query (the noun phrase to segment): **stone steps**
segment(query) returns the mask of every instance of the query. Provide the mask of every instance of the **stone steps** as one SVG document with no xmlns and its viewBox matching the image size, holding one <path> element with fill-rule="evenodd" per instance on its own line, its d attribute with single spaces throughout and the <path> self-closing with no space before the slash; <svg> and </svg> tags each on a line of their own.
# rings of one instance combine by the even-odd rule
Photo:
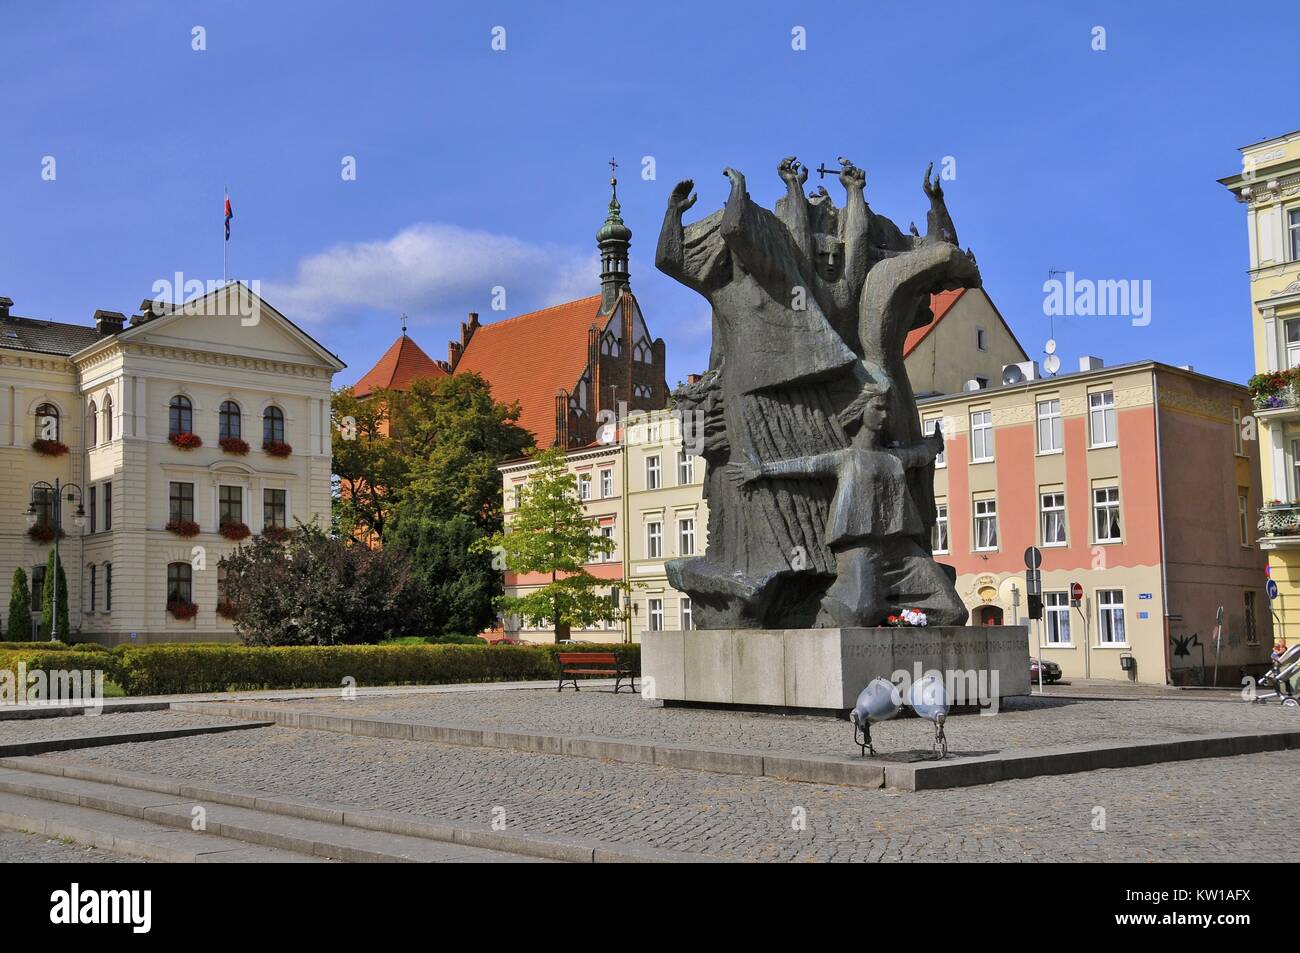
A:
<svg viewBox="0 0 1300 953">
<path fill-rule="evenodd" d="M 243 800 L 243 806 L 182 793 L 179 786 L 160 780 L 156 786 L 176 788 L 171 791 L 148 790 L 103 779 L 95 780 L 65 775 L 63 766 L 43 765 L 44 770 L 31 770 L 12 759 L 0 762 L 0 826 L 46 834 L 146 858 L 175 862 L 313 860 L 336 860 L 361 863 L 390 862 L 441 863 L 534 861 L 538 858 L 402 833 L 344 825 L 341 810 L 300 802 L 299 817 L 254 806 L 261 799 L 253 793 L 226 792 L 225 801 Z M 204 809 L 205 831 L 192 831 L 195 807 Z"/>
</svg>

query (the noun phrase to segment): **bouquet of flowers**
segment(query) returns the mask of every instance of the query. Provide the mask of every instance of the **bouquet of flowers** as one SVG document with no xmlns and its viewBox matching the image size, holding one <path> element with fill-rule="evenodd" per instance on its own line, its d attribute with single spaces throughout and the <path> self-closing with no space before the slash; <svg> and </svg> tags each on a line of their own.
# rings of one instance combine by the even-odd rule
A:
<svg viewBox="0 0 1300 953">
<path fill-rule="evenodd" d="M 923 627 L 928 625 L 928 619 L 925 613 L 921 610 L 913 608 L 902 609 L 897 615 L 890 615 L 887 619 L 887 625 L 897 627 Z"/>
</svg>

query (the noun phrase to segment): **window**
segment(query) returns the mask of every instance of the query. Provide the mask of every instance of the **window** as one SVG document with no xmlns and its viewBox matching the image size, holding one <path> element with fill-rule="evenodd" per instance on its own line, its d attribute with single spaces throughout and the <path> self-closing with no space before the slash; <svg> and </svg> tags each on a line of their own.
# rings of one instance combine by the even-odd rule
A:
<svg viewBox="0 0 1300 953">
<path fill-rule="evenodd" d="M 33 489 L 32 506 L 36 515 L 36 526 L 54 528 L 54 511 L 55 501 L 53 489 L 47 486 Z"/>
<path fill-rule="evenodd" d="M 648 599 L 648 625 L 649 631 L 658 632 L 663 630 L 663 603 L 662 599 Z"/>
<path fill-rule="evenodd" d="M 1300 319 L 1286 321 L 1284 325 L 1286 342 L 1286 356 L 1287 368 L 1293 368 L 1300 365 Z"/>
<path fill-rule="evenodd" d="M 93 563 L 89 567 L 89 603 L 88 612 L 93 613 L 95 610 L 97 599 L 97 568 Z"/>
<path fill-rule="evenodd" d="M 105 600 L 105 612 L 111 612 L 112 606 L 112 563 L 104 563 L 104 570 Z"/>
<path fill-rule="evenodd" d="M 602 469 L 600 473 L 601 498 L 610 498 L 613 494 L 613 473 L 612 469 Z"/>
<path fill-rule="evenodd" d="M 1300 261 L 1300 209 L 1294 209 L 1288 210 L 1288 243 L 1291 261 Z"/>
<path fill-rule="evenodd" d="M 584 501 L 590 500 L 592 483 L 590 473 L 584 473 L 579 475 L 578 480 L 579 498 Z"/>
<path fill-rule="evenodd" d="M 987 550 L 994 550 L 998 548 L 997 528 L 996 501 L 991 499 L 975 500 L 974 507 L 975 535 L 975 547 L 976 551 Z"/>
<path fill-rule="evenodd" d="M 653 559 L 662 557 L 662 523 L 657 521 L 646 523 L 647 558 Z"/>
<path fill-rule="evenodd" d="M 193 413 L 191 400 L 183 395 L 172 396 L 169 406 L 169 435 L 193 432 Z"/>
<path fill-rule="evenodd" d="M 678 452 L 678 479 L 679 485 L 688 485 L 694 482 L 694 457 L 688 454 L 684 450 Z"/>
<path fill-rule="evenodd" d="M 1233 405 L 1232 410 L 1232 414 L 1234 433 L 1234 453 L 1239 456 L 1246 456 L 1242 425 L 1243 417 L 1241 407 Z"/>
<path fill-rule="evenodd" d="M 192 565 L 187 562 L 175 562 L 169 564 L 167 568 L 167 599 L 168 605 L 175 602 L 192 603 Z"/>
<path fill-rule="evenodd" d="M 219 503 L 219 526 L 243 522 L 242 507 L 242 487 L 222 485 L 218 487 Z"/>
<path fill-rule="evenodd" d="M 103 528 L 106 532 L 112 529 L 112 482 L 106 482 L 102 485 L 103 489 Z"/>
<path fill-rule="evenodd" d="M 263 443 L 283 443 L 285 438 L 285 422 L 283 410 L 273 405 L 266 408 L 263 417 Z"/>
<path fill-rule="evenodd" d="M 263 527 L 278 527 L 283 528 L 287 526 L 286 490 L 265 488 L 263 492 Z"/>
<path fill-rule="evenodd" d="M 1044 592 L 1043 600 L 1048 644 L 1067 645 L 1071 644 L 1070 625 L 1070 604 L 1069 593 L 1065 591 Z"/>
<path fill-rule="evenodd" d="M 1052 399 L 1037 402 L 1038 438 L 1038 450 L 1040 454 L 1061 452 L 1063 448 L 1061 404 L 1059 399 Z"/>
<path fill-rule="evenodd" d="M 679 550 L 678 555 L 683 556 L 695 555 L 695 534 L 693 518 L 683 518 L 678 520 Z"/>
<path fill-rule="evenodd" d="M 1249 509 L 1249 490 L 1238 486 L 1238 504 L 1239 524 L 1241 547 L 1251 547 L 1254 541 L 1250 530 Z"/>
<path fill-rule="evenodd" d="M 223 439 L 230 438 L 240 438 L 242 434 L 242 417 L 239 405 L 232 401 L 225 401 L 219 407 L 219 438 Z"/>
<path fill-rule="evenodd" d="M 59 410 L 51 403 L 42 403 L 35 409 L 35 431 L 37 439 L 59 441 L 61 432 L 61 424 Z"/>
<path fill-rule="evenodd" d="M 1126 644 L 1124 616 L 1123 590 L 1097 590 L 1097 596 L 1099 615 L 1099 642 L 1105 644 Z"/>
<path fill-rule="evenodd" d="M 97 531 L 97 504 L 98 494 L 96 485 L 90 485 L 88 495 L 88 524 L 89 532 L 93 534 Z"/>
<path fill-rule="evenodd" d="M 1095 542 L 1117 542 L 1121 540 L 1121 531 L 1118 487 L 1095 488 L 1093 493 L 1095 536 Z"/>
<path fill-rule="evenodd" d="M 657 454 L 646 458 L 646 488 L 652 490 L 660 488 L 661 484 L 661 469 L 660 458 Z"/>
<path fill-rule="evenodd" d="M 985 328 L 977 327 L 976 330 L 976 345 L 978 350 L 983 351 L 987 351 L 987 332 Z"/>
<path fill-rule="evenodd" d="M 613 526 L 601 526 L 601 534 L 604 538 L 613 542 L 614 538 L 614 530 Z M 614 547 L 612 545 L 601 557 L 603 561 L 616 561 L 617 555 Z"/>
<path fill-rule="evenodd" d="M 973 411 L 970 415 L 971 441 L 971 462 L 987 462 L 992 461 L 994 452 L 991 417 L 991 410 Z"/>
<path fill-rule="evenodd" d="M 88 448 L 97 446 L 98 442 L 98 408 L 93 400 L 88 404 L 87 417 L 86 445 Z"/>
<path fill-rule="evenodd" d="M 1243 593 L 1244 607 L 1244 616 L 1246 640 L 1248 645 L 1259 645 L 1256 612 L 1256 592 L 1247 589 Z"/>
<path fill-rule="evenodd" d="M 682 597 L 679 604 L 680 608 L 680 628 L 685 631 L 694 630 L 692 600 L 688 597 Z"/>
<path fill-rule="evenodd" d="M 103 422 L 104 438 L 105 442 L 111 442 L 113 439 L 113 430 L 114 426 L 113 413 L 113 401 L 111 395 L 105 395 L 102 413 L 103 413 Z"/>
<path fill-rule="evenodd" d="M 43 592 L 46 568 L 44 563 L 33 568 L 31 576 L 31 586 L 32 592 L 31 601 L 31 605 L 35 611 L 42 606 L 43 598 Z"/>
<path fill-rule="evenodd" d="M 1065 511 L 1064 492 L 1059 492 L 1041 493 L 1040 500 L 1042 540 L 1042 546 L 1058 546 L 1066 544 Z"/>
<path fill-rule="evenodd" d="M 171 482 L 169 498 L 169 520 L 175 520 L 194 521 L 194 487 L 193 483 Z"/>
<path fill-rule="evenodd" d="M 923 436 L 927 436 L 933 434 L 937 428 L 943 433 L 942 419 L 939 417 L 923 418 L 922 425 Z M 939 453 L 936 457 L 934 462 L 935 468 L 941 468 L 946 467 L 946 447 L 945 450 Z"/>
<path fill-rule="evenodd" d="M 1117 439 L 1115 403 L 1113 390 L 1088 394 L 1089 410 L 1090 442 L 1092 447 L 1116 445 Z"/>
<path fill-rule="evenodd" d="M 932 552 L 939 554 L 949 552 L 949 538 L 948 507 L 946 503 L 936 503 L 936 521 L 932 529 Z"/>
</svg>

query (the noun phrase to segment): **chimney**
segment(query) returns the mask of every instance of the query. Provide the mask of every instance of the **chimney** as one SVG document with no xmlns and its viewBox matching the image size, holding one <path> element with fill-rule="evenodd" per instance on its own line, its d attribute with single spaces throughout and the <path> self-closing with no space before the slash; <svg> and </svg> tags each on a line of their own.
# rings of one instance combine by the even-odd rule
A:
<svg viewBox="0 0 1300 953">
<path fill-rule="evenodd" d="M 1079 360 L 1079 368 L 1080 372 L 1085 372 L 1102 369 L 1105 365 L 1101 358 L 1093 356 L 1081 356 Z"/>
<path fill-rule="evenodd" d="M 687 375 L 687 385 L 693 385 L 698 383 L 703 377 L 699 374 L 692 373 Z"/>
<path fill-rule="evenodd" d="M 125 315 L 119 312 L 103 310 L 97 310 L 94 314 L 94 323 L 97 332 L 101 337 L 115 335 L 122 331 L 125 320 Z"/>
<path fill-rule="evenodd" d="M 468 312 L 469 321 L 461 323 L 461 342 L 462 348 L 467 346 L 474 333 L 480 325 L 479 322 L 479 316 L 477 312 Z"/>
<path fill-rule="evenodd" d="M 7 319 L 10 317 L 10 309 L 12 308 L 13 302 L 9 297 L 0 296 L 0 320 Z"/>
</svg>

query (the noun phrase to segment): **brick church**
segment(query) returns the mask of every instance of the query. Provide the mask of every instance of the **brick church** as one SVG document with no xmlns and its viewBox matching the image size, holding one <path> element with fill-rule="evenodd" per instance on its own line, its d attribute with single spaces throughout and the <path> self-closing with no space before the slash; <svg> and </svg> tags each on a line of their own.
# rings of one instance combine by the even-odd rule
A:
<svg viewBox="0 0 1300 953">
<path fill-rule="evenodd" d="M 473 311 L 461 325 L 459 340 L 449 341 L 446 361 L 432 360 L 405 332 L 353 388 L 359 398 L 382 388 L 404 390 L 415 379 L 474 372 L 488 381 L 494 398 L 506 404 L 517 402 L 521 409 L 520 425 L 533 433 L 539 447 L 575 448 L 594 444 L 601 411 L 617 412 L 623 402 L 627 411 L 659 409 L 667 405 L 665 341 L 652 338 L 630 284 L 628 257 L 632 231 L 623 222 L 613 177 L 607 216 L 596 236 L 601 262 L 599 294 L 483 325 Z"/>
</svg>

